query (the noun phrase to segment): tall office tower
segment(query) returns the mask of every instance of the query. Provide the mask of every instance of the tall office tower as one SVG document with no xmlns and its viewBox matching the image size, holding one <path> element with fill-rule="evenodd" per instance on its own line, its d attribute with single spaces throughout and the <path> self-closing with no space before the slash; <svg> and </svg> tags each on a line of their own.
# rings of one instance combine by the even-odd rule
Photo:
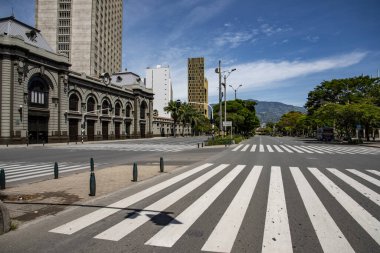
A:
<svg viewBox="0 0 380 253">
<path fill-rule="evenodd" d="M 207 117 L 208 117 L 208 82 L 204 74 L 204 58 L 203 57 L 199 58 L 189 58 L 188 61 L 188 102 L 198 111 Z"/>
<path fill-rule="evenodd" d="M 155 68 L 146 68 L 146 87 L 152 89 L 154 94 L 154 100 L 153 109 L 158 111 L 158 116 L 170 118 L 170 113 L 165 112 L 164 109 L 173 98 L 172 85 L 169 66 L 165 67 L 159 65 Z"/>
<path fill-rule="evenodd" d="M 66 54 L 69 58 L 72 65 L 71 70 L 78 72 L 83 72 L 89 75 L 98 76 L 102 73 L 107 72 L 111 74 L 121 70 L 122 44 L 122 26 L 123 0 L 109 0 L 105 1 L 99 0 L 36 0 L 35 9 L 35 14 L 36 28 L 40 30 L 52 48 L 58 53 Z"/>
</svg>

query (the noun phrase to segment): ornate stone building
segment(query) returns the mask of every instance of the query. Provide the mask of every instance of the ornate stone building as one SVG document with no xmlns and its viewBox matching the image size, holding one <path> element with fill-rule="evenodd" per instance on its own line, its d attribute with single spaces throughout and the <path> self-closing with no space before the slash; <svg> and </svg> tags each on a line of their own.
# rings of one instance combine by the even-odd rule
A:
<svg viewBox="0 0 380 253">
<path fill-rule="evenodd" d="M 153 91 L 140 85 L 121 86 L 110 83 L 107 75 L 100 79 L 69 71 L 70 64 L 66 56 L 57 54 L 51 48 L 38 30 L 19 21 L 12 17 L 0 19 L 0 143 L 36 143 L 99 140 L 149 137 L 153 135 L 152 123 L 153 119 Z"/>
</svg>

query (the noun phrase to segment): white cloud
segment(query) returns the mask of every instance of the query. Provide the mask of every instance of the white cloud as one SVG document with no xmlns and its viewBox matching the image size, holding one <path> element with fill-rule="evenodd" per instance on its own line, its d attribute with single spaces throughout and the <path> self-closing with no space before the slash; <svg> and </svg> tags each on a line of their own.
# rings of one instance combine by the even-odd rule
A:
<svg viewBox="0 0 380 253">
<path fill-rule="evenodd" d="M 243 84 L 243 88 L 240 88 L 240 92 L 251 92 L 255 90 L 272 89 L 279 85 L 280 82 L 291 79 L 338 68 L 344 68 L 358 63 L 366 57 L 367 52 L 354 52 L 346 54 L 340 55 L 308 61 L 300 61 L 302 60 L 292 61 L 283 60 L 281 61 L 275 61 L 263 60 L 228 66 L 222 66 L 222 71 L 234 68 L 238 69 L 230 75 L 227 81 L 227 85 L 235 85 Z M 187 71 L 185 66 L 173 74 L 174 94 L 175 98 L 186 99 L 187 97 Z M 217 96 L 218 92 L 218 76 L 215 72 L 215 67 L 209 67 L 206 71 L 206 76 L 209 82 L 209 97 Z"/>
<path fill-rule="evenodd" d="M 315 43 L 319 41 L 320 37 L 318 36 L 309 36 L 311 35 L 308 36 L 305 38 L 304 39 L 310 42 Z"/>
<path fill-rule="evenodd" d="M 227 46 L 231 48 L 235 48 L 239 46 L 241 44 L 245 42 L 255 40 L 253 39 L 255 32 L 242 31 L 240 32 L 226 32 L 224 33 L 220 36 L 215 38 L 215 44 L 220 47 Z"/>
</svg>

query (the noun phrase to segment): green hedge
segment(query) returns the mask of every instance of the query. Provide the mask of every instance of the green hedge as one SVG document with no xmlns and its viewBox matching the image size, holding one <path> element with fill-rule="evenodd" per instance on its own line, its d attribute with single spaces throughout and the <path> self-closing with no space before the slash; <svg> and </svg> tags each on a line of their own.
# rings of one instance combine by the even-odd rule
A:
<svg viewBox="0 0 380 253">
<path fill-rule="evenodd" d="M 244 137 L 240 136 L 233 136 L 232 140 L 230 136 L 226 137 L 217 136 L 219 137 L 214 137 L 214 139 L 210 138 L 209 139 L 206 143 L 207 146 L 217 145 L 221 145 L 232 144 L 233 142 L 236 144 L 237 144 L 244 140 Z"/>
</svg>

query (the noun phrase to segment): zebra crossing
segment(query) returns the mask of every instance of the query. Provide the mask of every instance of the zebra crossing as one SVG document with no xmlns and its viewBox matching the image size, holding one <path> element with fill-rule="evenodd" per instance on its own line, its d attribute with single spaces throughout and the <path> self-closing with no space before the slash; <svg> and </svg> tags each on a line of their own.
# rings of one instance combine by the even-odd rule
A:
<svg viewBox="0 0 380 253">
<path fill-rule="evenodd" d="M 260 153 L 264 152 L 275 153 L 275 152 L 280 153 L 298 153 L 300 154 L 305 153 L 310 154 L 314 153 L 321 154 L 355 154 L 376 155 L 380 154 L 380 149 L 376 148 L 368 147 L 361 147 L 333 146 L 311 145 L 268 145 L 258 144 L 260 145 L 254 144 L 240 144 L 231 150 L 234 152 L 260 152 Z"/>
<path fill-rule="evenodd" d="M 18 162 L 0 162 L 0 169 L 4 169 L 6 177 L 6 182 L 10 183 L 11 182 L 15 182 L 24 180 L 29 179 L 41 177 L 54 175 L 54 163 L 40 163 Z M 89 164 L 60 163 L 59 164 L 59 173 L 64 173 L 76 171 L 89 168 Z"/>
<path fill-rule="evenodd" d="M 380 221 L 374 216 L 373 209 L 366 210 L 361 201 L 357 202 L 357 196 L 350 196 L 352 189 L 362 197 L 380 208 L 380 170 L 337 169 L 332 168 L 264 166 L 260 165 L 238 165 L 206 163 L 132 195 L 52 229 L 48 232 L 59 234 L 72 235 L 76 233 L 86 233 L 86 229 L 97 222 L 104 230 L 93 236 L 93 240 L 120 241 L 133 234 L 139 228 L 164 211 L 170 211 L 170 207 L 214 178 L 218 176 L 218 181 L 187 206 L 172 220 L 158 231 L 148 235 L 149 239 L 143 244 L 147 247 L 151 246 L 169 248 L 175 246 L 178 242 L 195 224 L 207 211 L 217 199 L 227 192 L 227 188 L 240 177 L 242 182 L 230 203 L 226 203 L 221 217 L 206 236 L 201 251 L 224 252 L 231 252 L 235 243 L 238 239 L 240 229 L 246 225 L 243 220 L 249 211 L 250 202 L 264 201 L 254 198 L 254 193 L 264 173 L 270 173 L 265 217 L 262 217 L 265 221 L 261 246 L 262 252 L 293 252 L 291 225 L 287 208 L 287 200 L 293 196 L 287 196 L 285 188 L 289 183 L 285 184 L 283 180 L 283 173 L 289 172 L 299 193 L 303 208 L 298 212 L 305 212 L 310 220 L 317 238 L 324 252 L 355 252 L 346 236 L 351 231 L 345 231 L 339 226 L 331 215 L 328 209 L 335 207 L 325 205 L 310 181 L 317 181 L 334 199 L 334 205 L 341 207 L 350 215 L 373 240 L 380 248 Z M 136 215 L 124 216 L 108 227 L 105 219 L 142 200 L 146 200 L 154 194 L 169 188 L 180 181 L 185 183 L 168 194 L 145 207 Z M 187 180 L 192 176 L 193 180 Z"/>
<path fill-rule="evenodd" d="M 152 144 L 130 143 L 121 144 L 119 143 L 93 143 L 89 144 L 82 144 L 66 146 L 52 146 L 48 148 L 55 149 L 59 149 L 82 150 L 97 150 L 120 151 L 133 151 L 154 152 L 178 152 L 197 148 L 197 144 L 168 144 L 163 143 L 159 144 Z"/>
</svg>

